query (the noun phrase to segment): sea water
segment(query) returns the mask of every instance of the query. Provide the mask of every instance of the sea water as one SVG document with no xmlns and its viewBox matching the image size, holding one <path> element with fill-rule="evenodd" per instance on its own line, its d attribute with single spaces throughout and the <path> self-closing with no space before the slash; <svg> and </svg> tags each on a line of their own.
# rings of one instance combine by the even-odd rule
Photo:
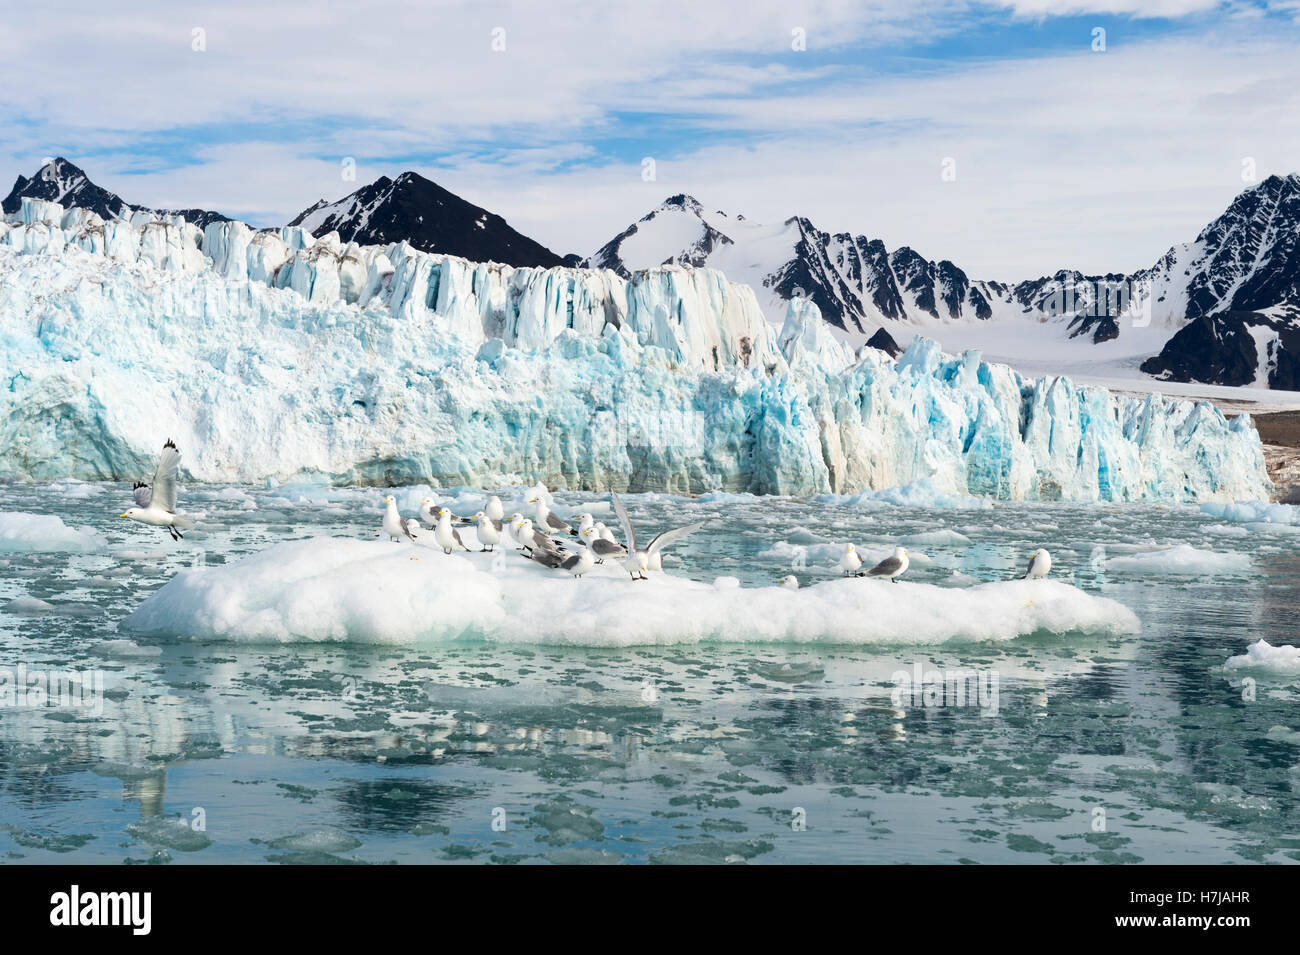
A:
<svg viewBox="0 0 1300 955">
<path fill-rule="evenodd" d="M 182 490 L 182 505 L 202 517 L 183 542 L 117 517 L 129 502 L 125 486 L 74 483 L 0 486 L 0 512 L 57 515 L 75 536 L 59 552 L 35 553 L 0 540 L 0 671 L 50 688 L 58 674 L 85 680 L 84 695 L 48 693 L 0 704 L 0 859 L 11 862 L 201 863 L 206 862 L 705 862 L 1283 862 L 1300 860 L 1300 673 L 1224 667 L 1252 643 L 1295 644 L 1300 577 L 1295 526 L 1229 522 L 1191 507 L 966 502 L 960 507 L 894 506 L 864 501 L 631 495 L 626 503 L 644 532 L 706 519 L 709 527 L 670 551 L 664 572 L 709 581 L 724 575 L 756 588 L 793 573 L 805 587 L 839 576 L 834 553 L 847 540 L 872 553 L 902 542 L 914 559 L 905 579 L 956 588 L 1022 575 L 1034 548 L 1052 550 L 1054 578 L 1118 601 L 1137 613 L 1141 632 L 1112 638 L 1051 631 L 997 643 L 843 646 L 729 644 L 618 648 L 503 644 L 472 636 L 450 643 L 378 646 L 361 643 L 247 643 L 144 638 L 119 624 L 179 571 L 229 563 L 279 542 L 320 535 L 374 540 L 383 493 L 372 489 L 193 487 Z M 603 504 L 599 496 L 557 494 L 556 511 Z"/>
</svg>

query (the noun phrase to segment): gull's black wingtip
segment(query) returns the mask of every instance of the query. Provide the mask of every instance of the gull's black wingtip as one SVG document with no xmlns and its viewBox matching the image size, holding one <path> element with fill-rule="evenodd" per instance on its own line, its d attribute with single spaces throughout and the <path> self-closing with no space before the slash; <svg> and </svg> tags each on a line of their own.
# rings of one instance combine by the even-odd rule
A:
<svg viewBox="0 0 1300 955">
<path fill-rule="evenodd" d="M 164 450 L 168 448 L 178 450 L 174 442 L 171 438 L 168 438 L 164 445 Z"/>
</svg>

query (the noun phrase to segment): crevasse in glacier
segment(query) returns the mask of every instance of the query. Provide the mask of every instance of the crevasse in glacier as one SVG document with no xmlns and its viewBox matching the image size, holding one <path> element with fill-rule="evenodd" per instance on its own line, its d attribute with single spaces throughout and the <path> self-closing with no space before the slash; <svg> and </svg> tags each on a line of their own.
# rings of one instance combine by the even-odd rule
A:
<svg viewBox="0 0 1300 955">
<path fill-rule="evenodd" d="M 0 477 L 118 479 L 146 473 L 162 436 L 177 439 L 192 480 L 253 481 L 310 473 L 338 482 L 484 484 L 539 480 L 572 488 L 787 494 L 852 493 L 928 480 L 940 491 L 1029 499 L 1257 499 L 1269 496 L 1261 446 L 1247 415 L 1229 420 L 1207 403 L 1121 397 L 1058 378 L 1028 380 L 971 352 L 953 358 L 919 337 L 896 362 L 869 348 L 856 355 L 831 335 L 812 303 L 793 301 L 780 331 L 765 322 L 751 291 L 712 270 L 668 266 L 637 273 L 630 280 L 599 270 L 515 268 L 420 252 L 404 244 L 359 246 L 294 228 L 257 232 L 238 222 L 213 223 L 202 232 L 182 219 L 138 214 L 129 223 L 27 199 L 18 214 L 0 225 Z"/>
</svg>

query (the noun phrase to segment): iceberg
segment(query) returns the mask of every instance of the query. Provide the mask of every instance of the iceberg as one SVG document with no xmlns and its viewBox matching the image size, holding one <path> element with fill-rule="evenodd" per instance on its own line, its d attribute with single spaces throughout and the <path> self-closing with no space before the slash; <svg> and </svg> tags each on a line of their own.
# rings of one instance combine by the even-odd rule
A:
<svg viewBox="0 0 1300 955">
<path fill-rule="evenodd" d="M 1176 576 L 1241 575 L 1250 574 L 1253 564 L 1247 555 L 1229 551 L 1214 551 L 1198 549 L 1188 544 L 1182 543 L 1170 547 L 1110 558 L 1105 561 L 1104 567 L 1109 570 L 1131 575 L 1143 575 L 1147 574 Z"/>
<path fill-rule="evenodd" d="M 939 502 L 957 496 L 1039 500 L 1265 500 L 1270 493 L 1260 442 L 1247 414 L 1229 420 L 1208 403 L 1119 396 L 1060 377 L 1028 379 L 971 351 L 952 357 L 919 336 L 897 361 L 872 348 L 855 354 L 832 336 L 812 302 L 793 300 L 780 330 L 765 321 L 752 291 L 713 270 L 664 265 L 622 278 L 612 272 L 569 268 L 517 268 L 416 251 L 407 245 L 360 246 L 295 228 L 255 231 L 240 222 L 213 223 L 202 232 L 182 219 L 138 212 L 127 222 L 28 199 L 0 229 L 0 479 L 121 480 L 149 474 L 160 437 L 177 439 L 189 481 L 220 483 L 287 481 L 375 485 L 486 486 L 536 483 L 588 490 L 848 496 L 902 487 L 897 503 Z"/>
<path fill-rule="evenodd" d="M 779 587 L 741 588 L 733 576 L 705 582 L 655 573 L 645 582 L 633 582 L 619 565 L 601 564 L 579 580 L 508 553 L 443 554 L 436 546 L 320 537 L 277 544 L 233 563 L 181 571 L 122 621 L 121 629 L 143 636 L 239 642 L 325 642 L 413 644 L 466 640 L 527 644 L 623 646 L 701 643 L 937 644 L 952 641 L 1003 641 L 1039 633 L 1117 635 L 1138 632 L 1137 618 L 1124 606 L 1058 581 L 1008 581 L 955 589 L 920 583 L 891 584 L 854 578 L 825 581 L 795 591 Z"/>
<path fill-rule="evenodd" d="M 1230 657 L 1225 664 L 1225 668 L 1231 670 L 1258 670 L 1284 676 L 1300 676 L 1300 648 L 1290 645 L 1272 645 L 1261 639 L 1249 645 L 1245 654 Z"/>
<path fill-rule="evenodd" d="M 67 526 L 58 516 L 0 511 L 0 553 L 89 553 L 106 550 L 108 542 L 104 536 L 91 527 L 74 528 Z"/>
</svg>

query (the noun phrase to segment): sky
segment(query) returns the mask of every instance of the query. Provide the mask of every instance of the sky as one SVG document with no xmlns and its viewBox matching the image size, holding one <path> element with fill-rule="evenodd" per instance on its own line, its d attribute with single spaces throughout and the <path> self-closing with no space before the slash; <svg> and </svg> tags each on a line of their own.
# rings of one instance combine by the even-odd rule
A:
<svg viewBox="0 0 1300 955">
<path fill-rule="evenodd" d="M 138 0 L 122 11 L 98 2 L 24 5 L 0 36 L 0 178 L 32 175 L 46 157 L 62 155 L 130 202 L 152 206 L 211 208 L 260 226 L 280 225 L 320 198 L 337 199 L 376 177 L 412 169 L 505 218 L 516 228 L 560 253 L 589 254 L 672 194 L 688 192 L 708 207 L 767 223 L 802 214 L 826 231 L 859 234 L 956 263 L 977 279 L 1020 280 L 1072 267 L 1088 272 L 1129 271 L 1150 265 L 1175 243 L 1189 241 L 1241 191 L 1270 174 L 1300 171 L 1300 0 L 880 0 L 611 3 L 607 0 L 416 2 L 229 0 L 214 4 Z"/>
</svg>

